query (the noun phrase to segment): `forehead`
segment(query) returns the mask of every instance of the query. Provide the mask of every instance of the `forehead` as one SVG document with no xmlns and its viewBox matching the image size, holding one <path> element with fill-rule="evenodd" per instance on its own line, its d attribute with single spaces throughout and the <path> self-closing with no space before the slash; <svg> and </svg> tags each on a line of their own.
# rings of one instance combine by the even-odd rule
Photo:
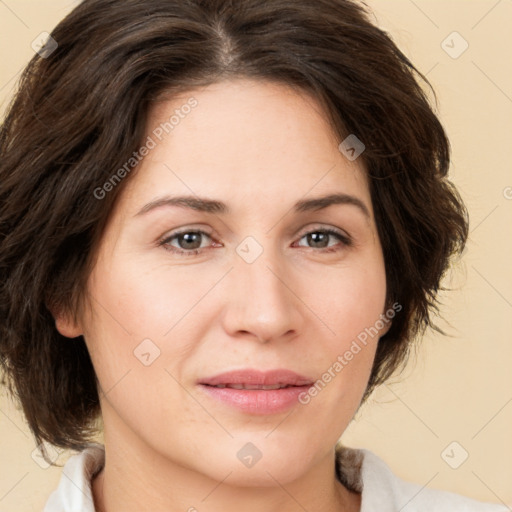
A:
<svg viewBox="0 0 512 512">
<path fill-rule="evenodd" d="M 152 140 L 152 148 L 137 167 L 136 172 L 127 188 L 127 198 L 131 212 L 144 200 L 151 200 L 156 194 L 169 193 L 228 198 L 247 207 L 266 208 L 267 204 L 280 205 L 295 202 L 302 197 L 338 192 L 357 195 L 371 208 L 366 177 L 361 160 L 351 162 L 337 149 L 340 141 L 329 124 L 327 114 L 315 98 L 280 84 L 239 79 L 217 83 L 174 96 L 164 97 L 151 108 L 148 117 L 145 140 Z"/>
</svg>

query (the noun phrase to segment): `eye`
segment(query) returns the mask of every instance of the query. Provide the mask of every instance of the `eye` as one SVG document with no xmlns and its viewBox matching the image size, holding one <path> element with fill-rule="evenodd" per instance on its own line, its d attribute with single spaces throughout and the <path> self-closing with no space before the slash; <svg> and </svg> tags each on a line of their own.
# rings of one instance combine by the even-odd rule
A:
<svg viewBox="0 0 512 512">
<path fill-rule="evenodd" d="M 313 231 L 310 231 L 302 236 L 299 241 L 305 239 L 308 244 L 313 244 L 313 248 L 317 248 L 323 251 L 320 252 L 335 252 L 345 247 L 352 245 L 352 241 L 348 235 L 333 229 L 317 229 Z M 329 240 L 334 237 L 341 243 L 341 247 L 339 244 L 329 245 Z M 304 245 L 298 245 L 302 247 Z"/>
<path fill-rule="evenodd" d="M 205 246 L 201 246 L 201 242 L 204 237 L 211 239 L 210 235 L 204 231 L 200 230 L 189 230 L 172 234 L 159 242 L 159 245 L 164 247 L 167 250 L 174 253 L 188 256 L 193 255 L 198 255 Z M 177 240 L 178 248 L 170 242 Z"/>
<path fill-rule="evenodd" d="M 158 245 L 173 253 L 185 256 L 191 256 L 200 254 L 208 245 L 201 245 L 205 238 L 212 240 L 212 236 L 208 233 L 202 230 L 186 230 L 180 232 L 174 233 L 161 240 Z M 335 252 L 352 245 L 352 241 L 348 235 L 333 229 L 318 229 L 305 233 L 298 241 L 305 239 L 308 244 L 313 244 L 313 249 L 319 249 L 320 252 Z M 329 245 L 329 240 L 333 238 L 337 239 L 341 244 L 334 244 Z M 299 244 L 298 247 L 304 247 L 304 245 Z"/>
</svg>

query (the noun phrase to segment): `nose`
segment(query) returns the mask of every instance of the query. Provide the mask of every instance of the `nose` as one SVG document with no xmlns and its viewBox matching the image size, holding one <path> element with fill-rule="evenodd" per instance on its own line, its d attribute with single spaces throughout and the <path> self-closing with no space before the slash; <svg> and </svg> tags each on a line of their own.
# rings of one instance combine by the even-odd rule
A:
<svg viewBox="0 0 512 512">
<path fill-rule="evenodd" d="M 290 340 L 300 333 L 304 321 L 303 314 L 304 306 L 294 288 L 293 269 L 286 266 L 283 256 L 266 249 L 256 260 L 250 263 L 237 255 L 235 261 L 235 268 L 229 273 L 228 280 L 229 297 L 224 304 L 223 321 L 225 330 L 234 338 L 240 338 L 253 339 L 261 343 L 276 342 L 280 340 Z"/>
</svg>

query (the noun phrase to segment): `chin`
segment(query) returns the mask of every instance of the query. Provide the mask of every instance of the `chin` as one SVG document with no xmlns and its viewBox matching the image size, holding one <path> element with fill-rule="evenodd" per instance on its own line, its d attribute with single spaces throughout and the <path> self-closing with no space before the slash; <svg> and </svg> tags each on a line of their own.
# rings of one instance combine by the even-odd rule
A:
<svg viewBox="0 0 512 512">
<path fill-rule="evenodd" d="M 264 438 L 268 433 L 258 435 L 238 437 L 225 444 L 219 443 L 215 448 L 211 445 L 206 448 L 204 460 L 208 462 L 201 471 L 219 482 L 226 479 L 225 483 L 235 486 L 246 487 L 274 487 L 278 485 L 285 485 L 298 479 L 309 470 L 315 462 L 311 456 L 311 446 L 307 445 L 302 448 L 300 443 L 294 442 L 288 437 L 288 443 L 284 443 L 283 436 L 276 436 L 273 441 Z"/>
<path fill-rule="evenodd" d="M 261 460 L 251 468 L 230 464 L 223 465 L 215 468 L 210 466 L 208 476 L 217 481 L 223 481 L 224 483 L 234 487 L 250 487 L 254 488 L 275 487 L 279 485 L 286 485 L 298 479 L 307 471 L 307 467 L 298 466 L 292 462 L 286 464 L 286 460 L 281 459 L 280 461 L 271 461 L 267 460 L 265 463 Z M 286 467 L 282 466 L 284 461 Z"/>
</svg>

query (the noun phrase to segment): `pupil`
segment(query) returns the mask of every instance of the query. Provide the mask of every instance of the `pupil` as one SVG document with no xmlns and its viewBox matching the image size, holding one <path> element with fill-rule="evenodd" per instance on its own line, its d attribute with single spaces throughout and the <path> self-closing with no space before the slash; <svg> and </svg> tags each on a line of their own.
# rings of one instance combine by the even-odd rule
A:
<svg viewBox="0 0 512 512">
<path fill-rule="evenodd" d="M 315 244 L 320 244 L 320 246 L 324 247 L 326 246 L 321 243 L 327 241 L 328 235 L 327 233 L 317 232 L 316 233 L 312 233 L 308 235 L 308 242 L 312 242 Z"/>
<path fill-rule="evenodd" d="M 182 235 L 181 234 L 182 241 L 183 239 L 185 243 L 180 245 L 185 246 L 181 248 L 190 249 L 195 249 L 200 247 L 200 241 L 198 246 L 197 241 L 199 240 L 200 234 L 198 233 L 187 233 Z M 194 242 L 197 245 L 197 246 L 194 246 Z M 193 247 L 190 246 L 191 243 Z M 193 239 L 196 238 L 196 240 Z"/>
</svg>

